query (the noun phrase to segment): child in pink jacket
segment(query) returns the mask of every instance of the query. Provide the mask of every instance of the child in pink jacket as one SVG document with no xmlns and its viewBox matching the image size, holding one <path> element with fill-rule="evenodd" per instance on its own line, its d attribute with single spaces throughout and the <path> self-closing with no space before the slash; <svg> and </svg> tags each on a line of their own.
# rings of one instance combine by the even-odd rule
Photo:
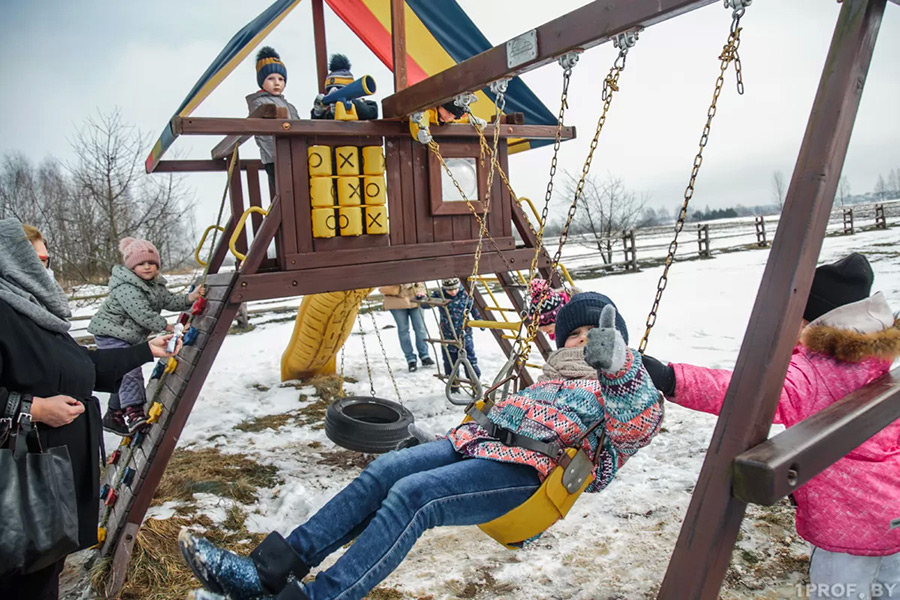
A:
<svg viewBox="0 0 900 600">
<path fill-rule="evenodd" d="M 797 533 L 813 545 L 810 562 L 811 598 L 900 597 L 900 419 L 891 424 L 795 491 Z M 874 276 L 866 257 L 855 252 L 835 263 L 823 265 L 816 270 L 798 341 L 792 355 L 774 422 L 790 427 L 890 371 L 892 361 L 900 355 L 900 325 L 881 292 L 869 296 Z M 677 364 L 665 365 L 646 355 L 643 362 L 657 387 L 676 404 L 712 414 L 720 412 L 732 371 Z"/>
</svg>

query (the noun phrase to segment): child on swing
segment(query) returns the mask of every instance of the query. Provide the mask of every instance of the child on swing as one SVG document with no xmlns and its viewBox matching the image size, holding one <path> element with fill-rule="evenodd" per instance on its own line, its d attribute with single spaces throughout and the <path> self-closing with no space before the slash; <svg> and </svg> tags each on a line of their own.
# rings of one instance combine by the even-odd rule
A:
<svg viewBox="0 0 900 600">
<path fill-rule="evenodd" d="M 529 302 L 527 314 L 529 318 L 538 320 L 538 328 L 549 337 L 550 341 L 555 341 L 555 324 L 559 311 L 571 298 L 577 292 L 563 288 L 559 289 L 553 289 L 547 280 L 540 278 L 534 278 L 529 283 L 528 289 L 529 295 Z"/>
<path fill-rule="evenodd" d="M 879 589 L 900 599 L 900 419 L 884 429 L 792 493 L 796 503 L 796 532 L 812 545 L 809 570 L 811 598 L 868 598 Z M 832 404 L 889 371 L 891 364 L 900 354 L 900 325 L 881 292 L 869 296 L 875 275 L 864 255 L 854 253 L 834 263 L 822 265 L 816 270 L 774 420 L 789 427 Z M 656 386 L 674 403 L 711 414 L 719 414 L 731 377 L 731 371 L 680 364 L 664 364 L 649 355 L 643 361 Z M 847 596 L 836 592 L 845 589 Z"/>
<path fill-rule="evenodd" d="M 554 466 L 554 461 L 538 451 L 501 443 L 496 435 L 509 439 L 528 438 L 528 445 L 553 444 L 561 448 L 572 444 L 595 424 L 600 423 L 579 445 L 594 459 L 594 480 L 585 491 L 598 493 L 610 483 L 624 463 L 658 433 L 662 416 L 658 393 L 642 366 L 640 354 L 627 347 L 628 332 L 612 301 L 597 292 L 576 295 L 559 313 L 557 323 L 557 348 L 549 357 L 542 376 L 534 385 L 497 402 L 487 413 L 492 433 L 474 421 L 457 426 L 442 438 L 382 455 L 306 522 L 285 538 L 274 531 L 246 558 L 221 549 L 183 529 L 178 539 L 183 555 L 206 589 L 194 592 L 194 600 L 222 599 L 222 594 L 233 600 L 263 599 L 291 600 L 360 599 L 396 568 L 424 530 L 441 525 L 474 525 L 489 522 L 528 500 Z M 307 583 L 301 582 L 308 572 L 332 552 L 356 540 L 332 566 Z"/>
</svg>

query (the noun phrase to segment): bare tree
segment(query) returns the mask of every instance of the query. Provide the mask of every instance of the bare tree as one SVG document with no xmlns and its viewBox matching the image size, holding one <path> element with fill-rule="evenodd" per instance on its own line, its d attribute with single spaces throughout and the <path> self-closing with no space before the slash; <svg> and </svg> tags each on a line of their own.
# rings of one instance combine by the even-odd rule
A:
<svg viewBox="0 0 900 600">
<path fill-rule="evenodd" d="M 621 179 L 608 172 L 603 180 L 588 175 L 581 196 L 578 201 L 578 207 L 573 223 L 573 233 L 587 233 L 591 241 L 600 251 L 604 264 L 611 264 L 613 247 L 620 242 L 620 233 L 635 226 L 648 200 L 643 194 L 639 198 L 633 191 L 626 189 Z M 569 199 L 576 194 L 578 178 L 567 172 L 566 193 Z"/>
<path fill-rule="evenodd" d="M 783 173 L 780 171 L 774 171 L 772 178 L 772 196 L 779 209 L 780 213 L 783 209 L 786 191 L 786 185 Z"/>
<path fill-rule="evenodd" d="M 900 168 L 896 169 L 892 169 L 890 172 L 887 184 L 893 198 L 900 196 Z"/>
<path fill-rule="evenodd" d="M 836 192 L 835 198 L 839 203 L 843 209 L 845 202 L 850 198 L 850 185 L 846 176 L 842 175 L 839 180 Z"/>
<path fill-rule="evenodd" d="M 0 218 L 12 217 L 41 229 L 50 246 L 54 272 L 65 283 L 92 281 L 106 277 L 114 264 L 119 264 L 118 241 L 124 236 L 138 236 L 148 238 L 156 244 L 167 267 L 179 266 L 191 252 L 194 226 L 188 191 L 181 180 L 173 176 L 147 176 L 143 171 L 143 162 L 147 141 L 136 129 L 124 122 L 118 111 L 88 119 L 71 140 L 77 158 L 66 168 L 50 157 L 36 167 L 23 155 L 15 153 L 4 155 L 0 160 Z"/>
<path fill-rule="evenodd" d="M 879 175 L 875 186 L 874 191 L 878 199 L 882 201 L 886 199 L 889 193 L 889 187 L 882 175 Z"/>
<path fill-rule="evenodd" d="M 144 237 L 151 240 L 159 249 L 165 264 L 175 266 L 190 253 L 193 220 L 183 180 L 171 174 L 164 176 L 149 176 L 144 173 L 144 156 L 149 145 L 149 139 L 133 126 L 125 122 L 117 111 L 88 118 L 77 132 L 71 142 L 76 158 L 69 168 L 74 192 L 85 206 L 83 216 L 95 234 L 84 240 L 86 253 L 92 260 L 86 271 L 92 276 L 104 275 L 119 261 L 118 242 L 124 237 Z"/>
</svg>

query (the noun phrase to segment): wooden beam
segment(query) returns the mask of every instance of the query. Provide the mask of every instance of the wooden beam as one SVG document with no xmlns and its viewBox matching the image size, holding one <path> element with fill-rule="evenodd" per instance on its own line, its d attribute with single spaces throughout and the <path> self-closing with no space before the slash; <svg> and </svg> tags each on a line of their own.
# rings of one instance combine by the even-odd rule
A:
<svg viewBox="0 0 900 600">
<path fill-rule="evenodd" d="M 395 93 L 406 88 L 408 84 L 407 73 L 407 56 L 405 10 L 406 4 L 405 0 L 391 0 L 391 20 L 392 42 L 392 60 L 394 79 L 394 87 Z"/>
<path fill-rule="evenodd" d="M 314 33 L 317 73 L 318 78 L 317 87 L 320 93 L 325 93 L 324 82 L 328 74 L 328 64 L 323 0 L 312 0 L 312 14 Z"/>
<path fill-rule="evenodd" d="M 771 505 L 794 491 L 900 417 L 900 366 L 841 400 L 737 457 L 734 466 L 734 495 L 745 502 Z"/>
<path fill-rule="evenodd" d="M 480 90 L 495 80 L 529 71 L 552 61 L 569 51 L 588 48 L 610 40 L 612 36 L 637 27 L 647 27 L 714 2 L 716 0 L 597 0 L 591 3 L 488 50 L 392 95 L 382 101 L 384 118 L 399 118 L 443 103 L 463 92 Z M 533 51 L 510 54 L 507 48 L 526 47 Z"/>
<path fill-rule="evenodd" d="M 469 254 L 393 262 L 377 263 L 361 268 L 357 265 L 338 266 L 300 271 L 267 273 L 240 276 L 231 295 L 231 302 L 237 303 L 258 300 L 343 290 L 415 281 L 423 281 L 452 276 L 462 272 L 471 272 L 474 256 Z M 480 260 L 480 273 L 496 272 L 510 268 L 505 261 L 510 261 L 513 269 L 527 269 L 535 252 L 532 248 L 504 252 L 502 258 L 498 253 L 485 251 Z M 541 258 L 538 265 L 547 266 L 549 261 Z"/>
<path fill-rule="evenodd" d="M 216 159 L 229 157 L 234 149 L 235 145 L 241 145 L 252 136 L 246 135 L 229 135 L 222 140 L 211 150 L 211 158 Z M 248 116 L 248 118 L 268 118 L 287 119 L 290 117 L 288 108 L 271 104 L 263 104 L 254 109 Z"/>
<path fill-rule="evenodd" d="M 657 598 L 662 599 L 715 600 L 723 581 L 746 508 L 746 503 L 732 495 L 734 458 L 765 440 L 776 409 L 826 228 L 873 51 L 886 0 L 860 0 L 843 2 L 787 196 L 784 209 L 717 424 L 669 566 Z"/>
<path fill-rule="evenodd" d="M 244 118 L 175 117 L 173 123 L 179 135 L 270 135 L 307 136 L 320 135 L 409 137 L 408 123 L 380 120 L 343 122 L 328 120 L 291 120 Z M 556 134 L 556 125 L 531 125 L 501 124 L 500 138 L 519 137 L 543 139 L 553 139 Z M 443 138 L 478 138 L 474 126 L 467 124 L 447 124 L 431 128 L 432 135 L 439 140 Z M 574 127 L 562 127 L 561 139 L 573 139 L 576 134 Z M 484 135 L 489 138 L 493 135 L 493 126 L 489 125 L 484 129 Z"/>
<path fill-rule="evenodd" d="M 216 172 L 220 171 L 225 172 L 228 170 L 228 161 L 223 159 L 207 160 L 165 160 L 158 163 L 154 171 L 155 173 L 164 172 Z M 262 164 L 259 159 L 241 160 L 240 168 L 244 170 L 249 168 L 262 169 Z"/>
</svg>

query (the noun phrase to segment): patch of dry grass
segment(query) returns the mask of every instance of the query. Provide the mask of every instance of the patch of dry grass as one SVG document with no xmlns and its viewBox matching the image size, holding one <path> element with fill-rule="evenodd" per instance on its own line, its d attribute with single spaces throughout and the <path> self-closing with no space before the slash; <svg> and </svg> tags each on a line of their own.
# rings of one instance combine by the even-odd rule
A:
<svg viewBox="0 0 900 600">
<path fill-rule="evenodd" d="M 257 432 L 269 429 L 276 430 L 286 425 L 295 415 L 292 413 L 286 413 L 282 414 L 266 415 L 245 421 L 235 426 L 235 429 L 246 432 Z"/>
<path fill-rule="evenodd" d="M 257 498 L 256 490 L 260 487 L 271 488 L 282 482 L 277 475 L 278 469 L 271 465 L 263 465 L 243 455 L 225 454 L 214 448 L 178 449 L 173 455 L 154 497 L 153 504 L 161 504 L 169 500 L 191 501 L 194 493 L 201 492 L 229 498 L 245 504 L 254 502 Z"/>
<path fill-rule="evenodd" d="M 222 525 L 217 528 L 205 514 L 198 517 L 174 517 L 167 519 L 148 519 L 139 530 L 125 584 L 120 595 L 121 600 L 168 600 L 184 597 L 188 591 L 200 586 L 182 557 L 177 544 L 177 536 L 181 528 L 186 526 L 201 530 L 201 534 L 219 547 L 223 547 L 245 556 L 262 541 L 265 535 L 248 532 L 245 525 L 246 513 L 238 507 L 232 507 Z"/>
</svg>

